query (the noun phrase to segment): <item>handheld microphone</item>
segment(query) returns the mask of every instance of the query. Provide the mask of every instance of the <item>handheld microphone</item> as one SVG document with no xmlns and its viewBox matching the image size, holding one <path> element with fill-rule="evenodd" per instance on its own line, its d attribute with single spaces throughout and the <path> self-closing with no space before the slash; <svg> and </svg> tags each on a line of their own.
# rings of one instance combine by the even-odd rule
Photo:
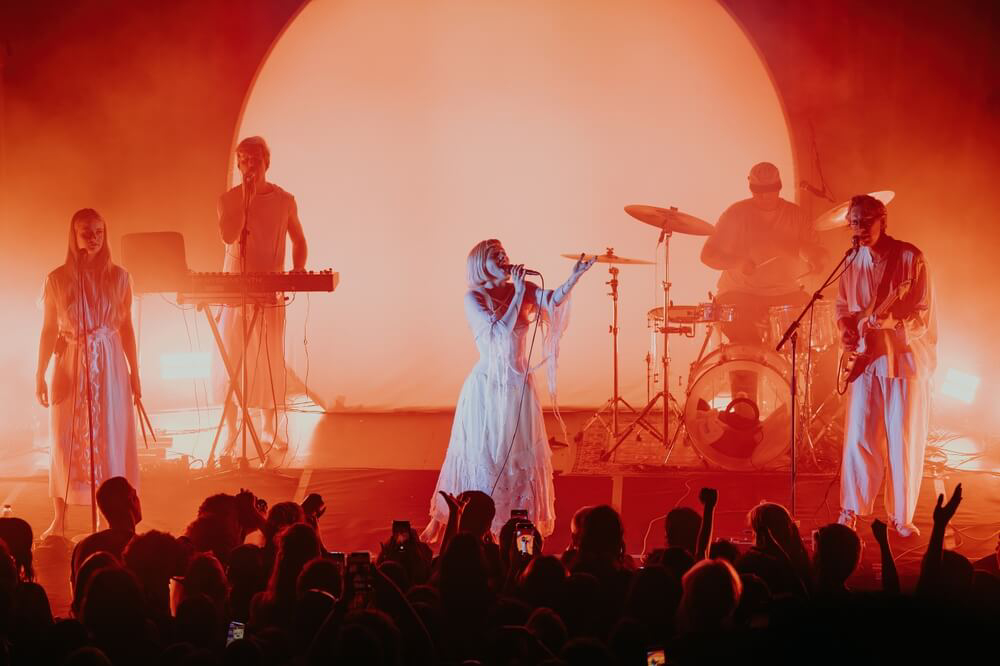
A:
<svg viewBox="0 0 1000 666">
<path fill-rule="evenodd" d="M 530 275 L 541 276 L 541 273 L 537 271 L 529 269 L 524 269 L 525 275 Z M 502 269 L 509 273 L 513 265 L 508 263 L 501 265 Z"/>
</svg>

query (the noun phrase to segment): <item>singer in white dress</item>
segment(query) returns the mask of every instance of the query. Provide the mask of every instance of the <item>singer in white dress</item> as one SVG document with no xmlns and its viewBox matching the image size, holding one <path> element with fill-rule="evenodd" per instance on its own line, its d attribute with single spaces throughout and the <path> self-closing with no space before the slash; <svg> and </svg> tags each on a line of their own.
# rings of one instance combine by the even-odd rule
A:
<svg viewBox="0 0 1000 666">
<path fill-rule="evenodd" d="M 134 331 L 131 319 L 131 288 L 129 274 L 111 261 L 105 220 L 93 209 L 81 209 L 72 216 L 66 261 L 47 276 L 44 289 L 44 321 L 40 337 L 35 393 L 41 405 L 50 408 L 51 449 L 49 491 L 54 507 L 54 521 L 40 536 L 63 532 L 66 504 L 90 505 L 92 481 L 95 488 L 111 477 L 124 476 L 135 489 L 139 484 L 133 400 L 141 396 Z M 93 480 L 91 476 L 90 426 L 93 430 Z M 45 372 L 55 355 L 50 388 Z M 85 300 L 80 298 L 82 283 Z M 88 383 L 90 411 L 88 418 Z"/>
<path fill-rule="evenodd" d="M 458 400 L 449 445 L 430 506 L 431 521 L 423 535 L 427 541 L 435 541 L 448 520 L 448 506 L 438 491 L 456 494 L 473 489 L 491 495 L 497 508 L 491 531 L 498 533 L 513 509 L 527 509 L 530 519 L 543 536 L 552 533 L 555 518 L 551 457 L 541 406 L 533 381 L 529 355 L 536 319 L 541 333 L 542 362 L 547 364 L 550 393 L 554 396 L 559 341 L 568 324 L 569 294 L 581 275 L 591 267 L 595 259 L 577 261 L 568 279 L 555 290 L 546 290 L 526 281 L 523 265 L 509 266 L 507 255 L 499 241 L 492 239 L 477 243 L 467 258 L 467 277 L 469 289 L 464 298 L 466 316 L 481 357 L 465 381 Z"/>
</svg>

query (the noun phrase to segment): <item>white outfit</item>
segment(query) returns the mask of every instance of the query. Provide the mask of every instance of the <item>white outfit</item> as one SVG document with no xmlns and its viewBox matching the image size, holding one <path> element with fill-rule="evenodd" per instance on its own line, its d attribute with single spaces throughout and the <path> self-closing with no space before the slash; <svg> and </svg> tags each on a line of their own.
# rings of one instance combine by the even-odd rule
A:
<svg viewBox="0 0 1000 666">
<path fill-rule="evenodd" d="M 248 338 L 248 407 L 269 408 L 282 408 L 286 401 L 287 384 L 284 350 L 285 316 L 284 305 L 265 305 L 252 333 Z M 282 272 L 285 266 L 286 240 L 290 218 L 295 214 L 295 197 L 274 184 L 272 191 L 255 195 L 249 209 L 246 272 Z M 230 361 L 235 369 L 242 353 L 242 327 L 241 306 L 222 306 L 221 333 Z M 243 228 L 244 203 L 242 188 L 238 186 L 229 190 L 219 198 L 218 209 L 220 225 Z M 223 272 L 236 273 L 241 272 L 239 240 L 226 246 Z M 222 392 L 219 398 L 223 398 L 228 384 L 228 376 L 220 362 L 218 376 L 224 381 L 216 388 Z M 247 313 L 249 319 L 253 318 L 252 304 L 248 302 Z"/>
<path fill-rule="evenodd" d="M 99 285 L 94 271 L 84 271 L 86 302 L 85 326 L 79 326 L 78 276 L 74 268 L 64 265 L 47 275 L 44 291 L 46 303 L 55 305 L 60 336 L 66 343 L 66 348 L 56 355 L 50 388 L 51 459 L 49 481 L 49 496 L 63 499 L 69 504 L 90 504 L 91 490 L 90 459 L 90 429 L 87 411 L 87 381 L 89 377 L 92 401 L 91 408 L 94 442 L 94 488 L 110 477 L 124 476 L 134 488 L 138 488 L 139 476 L 130 374 L 119 331 L 122 322 L 131 315 L 131 288 L 128 272 L 112 263 Z M 86 333 L 86 349 L 82 343 L 84 329 Z"/>
<path fill-rule="evenodd" d="M 873 359 L 862 375 L 850 385 L 845 427 L 841 491 L 841 509 L 859 515 L 871 515 L 875 498 L 885 477 L 885 506 L 889 519 L 899 527 L 912 522 L 921 483 L 930 412 L 930 379 L 935 369 L 937 332 L 932 299 L 932 288 L 923 254 L 913 245 L 887 237 L 887 253 L 876 261 L 868 247 L 861 247 L 840 280 L 837 307 L 838 318 L 866 309 L 873 301 L 879 303 L 902 283 L 911 281 L 908 291 L 890 312 L 903 323 L 894 330 L 879 331 L 870 353 Z M 888 272 L 887 285 L 878 291 L 884 275 Z"/>
<path fill-rule="evenodd" d="M 551 457 L 541 406 L 535 387 L 527 355 L 535 315 L 542 317 L 538 341 L 543 350 L 543 361 L 548 363 L 549 388 L 554 397 L 558 342 L 568 323 L 568 296 L 556 307 L 552 291 L 539 289 L 529 282 L 514 330 L 507 330 L 501 320 L 505 311 L 504 303 L 494 303 L 485 291 L 470 291 L 465 297 L 465 312 L 481 357 L 461 388 L 447 452 L 431 502 L 430 516 L 439 526 L 447 523 L 449 511 L 438 490 L 457 495 L 466 490 L 477 490 L 491 495 L 497 509 L 491 530 L 496 534 L 509 519 L 511 509 L 527 509 L 529 518 L 544 537 L 552 533 L 555 520 Z M 527 380 L 522 401 L 520 392 L 527 373 Z"/>
</svg>

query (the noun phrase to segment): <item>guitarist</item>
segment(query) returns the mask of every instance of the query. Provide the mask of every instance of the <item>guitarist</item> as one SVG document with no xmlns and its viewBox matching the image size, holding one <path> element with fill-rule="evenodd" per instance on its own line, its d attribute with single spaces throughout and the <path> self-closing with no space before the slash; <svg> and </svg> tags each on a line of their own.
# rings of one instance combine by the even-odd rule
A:
<svg viewBox="0 0 1000 666">
<path fill-rule="evenodd" d="M 919 533 L 912 521 L 922 476 L 929 417 L 929 379 L 935 368 L 936 327 L 932 302 L 932 290 L 923 253 L 913 245 L 887 235 L 887 212 L 883 203 L 868 195 L 853 196 L 846 216 L 859 247 L 840 278 L 837 305 L 838 325 L 846 352 L 858 351 L 857 368 L 862 371 L 849 383 L 841 480 L 841 513 L 838 522 L 853 527 L 857 516 L 872 515 L 876 497 L 885 479 L 885 506 L 889 522 L 903 538 Z"/>
</svg>

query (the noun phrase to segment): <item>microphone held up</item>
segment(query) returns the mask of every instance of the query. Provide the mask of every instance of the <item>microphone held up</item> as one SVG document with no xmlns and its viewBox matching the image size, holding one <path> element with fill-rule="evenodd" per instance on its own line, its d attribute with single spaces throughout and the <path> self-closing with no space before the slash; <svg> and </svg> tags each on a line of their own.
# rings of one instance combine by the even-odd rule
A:
<svg viewBox="0 0 1000 666">
<path fill-rule="evenodd" d="M 524 271 L 526 275 L 530 275 L 541 276 L 541 273 L 537 271 L 525 268 Z M 508 263 L 501 266 L 502 269 L 509 273 L 513 267 L 513 264 Z"/>
</svg>

